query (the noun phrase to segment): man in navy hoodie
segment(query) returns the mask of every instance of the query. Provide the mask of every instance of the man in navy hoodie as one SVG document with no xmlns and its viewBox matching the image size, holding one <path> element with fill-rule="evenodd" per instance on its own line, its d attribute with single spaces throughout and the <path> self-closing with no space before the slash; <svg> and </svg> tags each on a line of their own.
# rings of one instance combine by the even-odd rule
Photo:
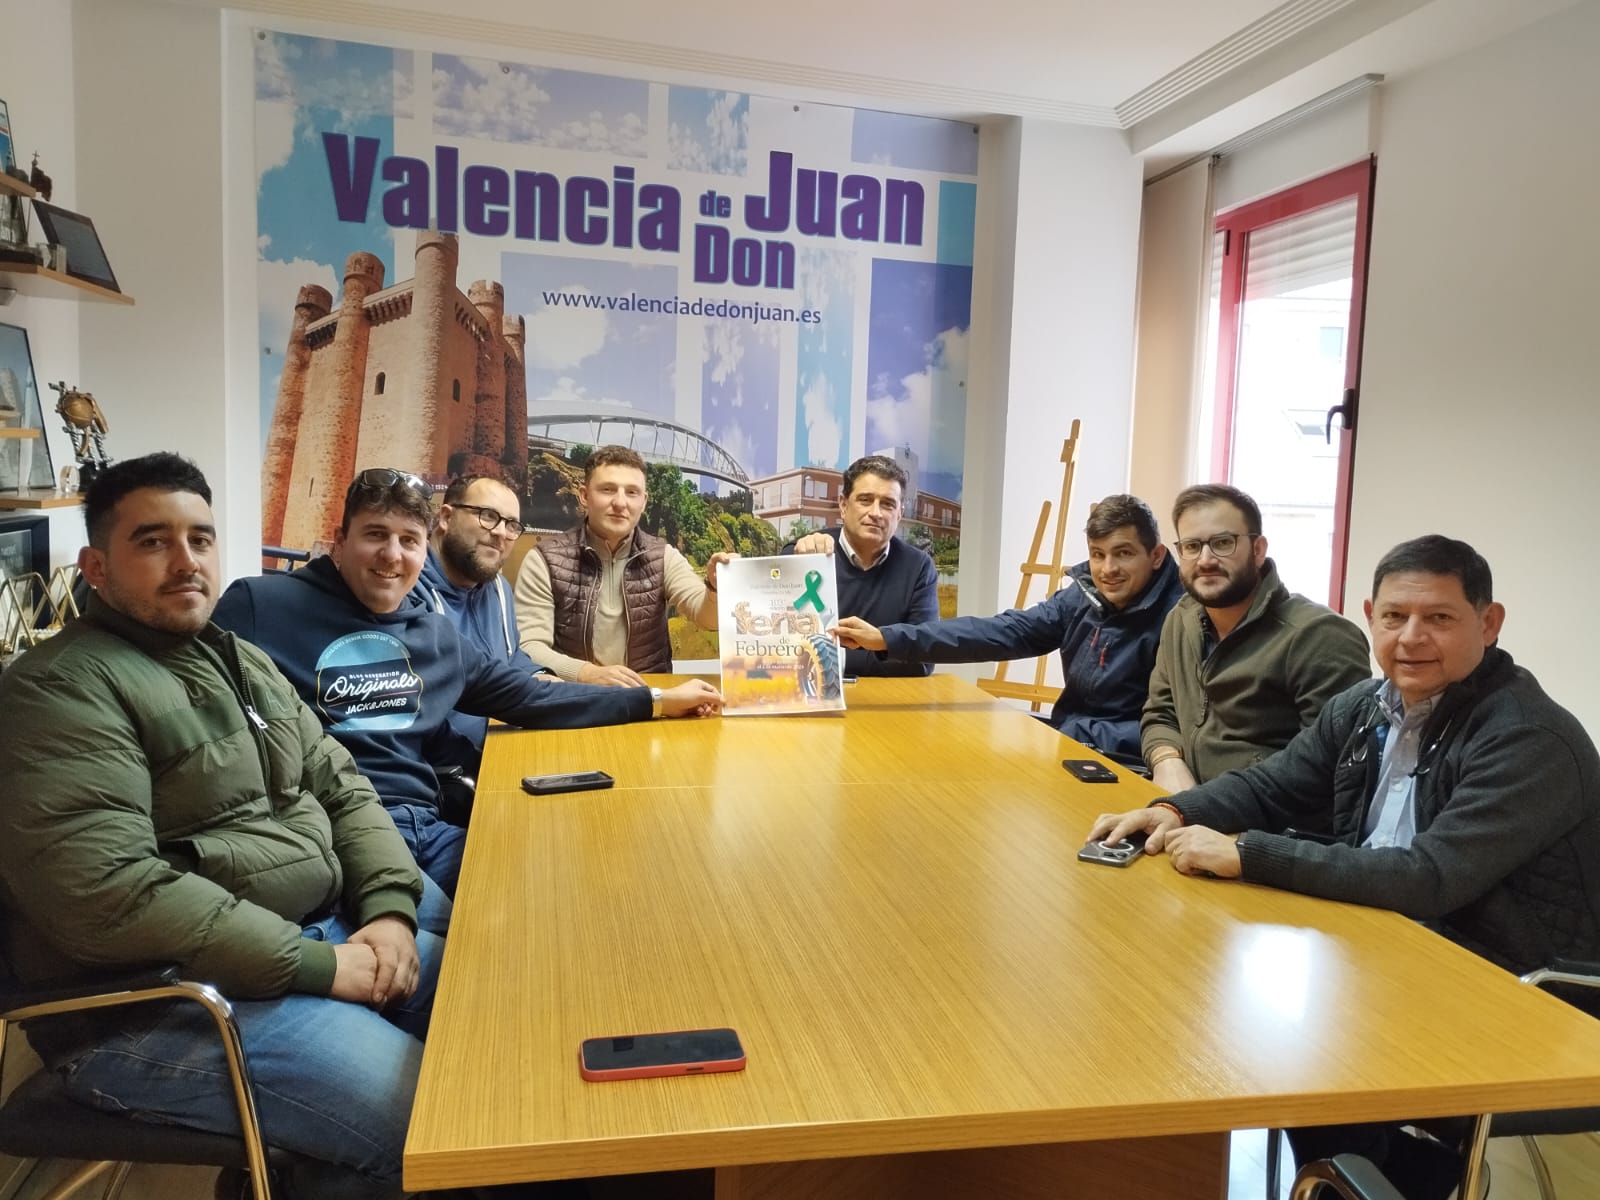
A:
<svg viewBox="0 0 1600 1200">
<path fill-rule="evenodd" d="M 1178 572 L 1160 540 L 1157 522 L 1150 508 L 1137 497 L 1119 493 L 1094 505 L 1086 530 L 1090 559 L 1069 569 L 1067 581 L 1054 595 L 1027 610 L 1013 609 L 990 618 L 964 617 L 919 624 L 895 624 L 877 627 L 857 617 L 844 617 L 834 629 L 843 645 L 877 653 L 891 659 L 930 662 L 981 662 L 1041 656 L 1059 648 L 1065 686 L 1052 710 L 1049 722 L 1063 733 L 1117 761 L 1142 769 L 1140 720 L 1164 620 L 1184 594 Z"/>
<path fill-rule="evenodd" d="M 709 715 L 721 709 L 721 694 L 699 680 L 669 689 L 600 687 L 553 681 L 489 656 L 458 634 L 453 624 L 414 594 L 434 520 L 431 488 L 421 477 L 387 467 L 361 471 L 346 493 L 343 520 L 331 553 L 290 574 L 239 579 L 226 590 L 213 616 L 216 623 L 264 649 L 371 782 L 423 871 L 453 897 L 459 873 L 466 830 L 439 819 L 439 783 L 429 756 L 453 709 L 531 728 L 581 728 L 648 719 L 654 710 L 663 716 Z"/>
<path fill-rule="evenodd" d="M 844 473 L 840 496 L 841 524 L 802 537 L 783 548 L 782 554 L 835 554 L 838 612 L 875 624 L 936 621 L 938 617 L 937 573 L 932 559 L 925 552 L 894 536 L 903 514 L 904 491 L 909 478 L 903 468 L 889 457 L 873 455 L 857 459 Z M 847 675 L 905 676 L 930 674 L 932 667 L 920 661 L 895 662 L 861 649 L 846 649 L 844 670 Z"/>
<path fill-rule="evenodd" d="M 503 480 L 487 475 L 464 475 L 452 481 L 443 496 L 416 592 L 430 608 L 448 618 L 463 638 L 493 659 L 505 661 L 530 675 L 542 670 L 520 648 L 513 589 L 501 574 L 502 565 L 523 529 L 517 495 Z M 487 718 L 454 710 L 432 753 L 436 768 L 456 768 L 467 777 L 476 777 L 488 724 Z"/>
</svg>

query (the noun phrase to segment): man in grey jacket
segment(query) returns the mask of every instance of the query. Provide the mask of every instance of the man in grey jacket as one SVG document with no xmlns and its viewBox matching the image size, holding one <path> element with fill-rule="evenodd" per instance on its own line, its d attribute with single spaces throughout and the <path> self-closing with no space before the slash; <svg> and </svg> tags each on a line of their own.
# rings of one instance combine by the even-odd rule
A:
<svg viewBox="0 0 1600 1200">
<path fill-rule="evenodd" d="M 209 487 L 194 465 L 172 454 L 156 454 L 116 464 L 97 477 L 84 500 L 89 542 L 78 562 L 94 593 L 83 617 L 0 675 L 0 708 L 8 715 L 0 765 L 7 787 L 0 809 L 0 953 L 19 980 L 32 984 L 119 968 L 175 964 L 189 977 L 214 984 L 234 1001 L 267 1143 L 306 1156 L 284 1188 L 294 1196 L 400 1196 L 402 1151 L 443 940 L 416 930 L 423 878 L 372 788 L 264 654 L 209 622 L 221 578 Z M 200 1007 L 147 1004 L 121 1011 L 56 1017 L 29 1025 L 29 1039 L 77 1100 L 121 1114 L 230 1134 L 238 1129 L 220 1042 Z"/>
<path fill-rule="evenodd" d="M 1466 948 L 1520 974 L 1559 958 L 1595 960 L 1600 953 L 1600 758 L 1586 730 L 1496 644 L 1504 618 L 1486 561 L 1464 543 L 1432 534 L 1397 546 L 1379 562 L 1365 610 L 1383 677 L 1340 693 L 1279 755 L 1133 812 L 1102 816 L 1090 830 L 1090 840 L 1116 840 L 1142 830 L 1148 853 L 1163 854 L 1184 874 L 1246 881 L 1340 901 L 1386 907 L 1428 924 Z M 1460 1160 L 1385 1126 L 1291 1131 L 1298 1153 L 1315 1158 L 1353 1148 L 1376 1160 L 1412 1198 L 1447 1195 Z"/>
</svg>

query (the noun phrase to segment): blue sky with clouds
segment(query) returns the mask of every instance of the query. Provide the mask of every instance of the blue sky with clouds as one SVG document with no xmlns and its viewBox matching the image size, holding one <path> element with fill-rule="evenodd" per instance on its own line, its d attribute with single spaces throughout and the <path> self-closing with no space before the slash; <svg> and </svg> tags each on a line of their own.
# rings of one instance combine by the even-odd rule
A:
<svg viewBox="0 0 1600 1200">
<path fill-rule="evenodd" d="M 740 93 L 673 86 L 668 90 L 668 167 L 672 169 L 722 175 L 744 176 L 748 163 L 749 121 L 749 97 Z"/>
<path fill-rule="evenodd" d="M 435 127 L 441 134 L 642 157 L 647 153 L 646 135 L 649 112 L 649 85 L 645 81 L 567 70 L 541 68 L 487 59 L 438 54 L 432 58 L 432 85 Z"/>
</svg>

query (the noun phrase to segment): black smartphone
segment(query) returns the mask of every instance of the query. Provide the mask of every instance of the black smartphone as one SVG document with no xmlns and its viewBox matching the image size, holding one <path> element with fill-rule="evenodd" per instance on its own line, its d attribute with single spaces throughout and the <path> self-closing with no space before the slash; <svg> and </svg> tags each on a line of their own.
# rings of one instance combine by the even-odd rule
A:
<svg viewBox="0 0 1600 1200">
<path fill-rule="evenodd" d="M 721 1028 L 586 1039 L 580 1046 L 580 1074 L 585 1080 L 600 1081 L 659 1077 L 673 1075 L 735 1071 L 745 1069 L 746 1057 L 737 1033 L 732 1028 Z"/>
<path fill-rule="evenodd" d="M 1094 760 L 1070 760 L 1062 760 L 1063 767 L 1077 780 L 1087 783 L 1114 783 L 1118 781 L 1116 773 L 1102 763 Z"/>
<path fill-rule="evenodd" d="M 613 786 L 614 778 L 602 770 L 574 773 L 524 777 L 522 781 L 523 790 L 533 795 L 542 795 L 587 790 L 605 789 Z"/>
<path fill-rule="evenodd" d="M 1125 867 L 1142 854 L 1147 835 L 1141 832 L 1132 834 L 1123 841 L 1111 844 L 1100 842 L 1089 842 L 1078 851 L 1077 858 L 1082 861 L 1120 867 Z"/>
</svg>

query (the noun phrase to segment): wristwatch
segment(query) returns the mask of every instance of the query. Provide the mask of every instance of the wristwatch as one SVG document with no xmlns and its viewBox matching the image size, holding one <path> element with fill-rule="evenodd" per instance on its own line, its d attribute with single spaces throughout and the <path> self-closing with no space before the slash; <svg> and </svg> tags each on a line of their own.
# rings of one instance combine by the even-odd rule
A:
<svg viewBox="0 0 1600 1200">
<path fill-rule="evenodd" d="M 652 718 L 658 718 L 662 716 L 663 695 L 664 695 L 663 689 L 659 687 L 650 687 L 650 693 L 652 704 Z"/>
</svg>

